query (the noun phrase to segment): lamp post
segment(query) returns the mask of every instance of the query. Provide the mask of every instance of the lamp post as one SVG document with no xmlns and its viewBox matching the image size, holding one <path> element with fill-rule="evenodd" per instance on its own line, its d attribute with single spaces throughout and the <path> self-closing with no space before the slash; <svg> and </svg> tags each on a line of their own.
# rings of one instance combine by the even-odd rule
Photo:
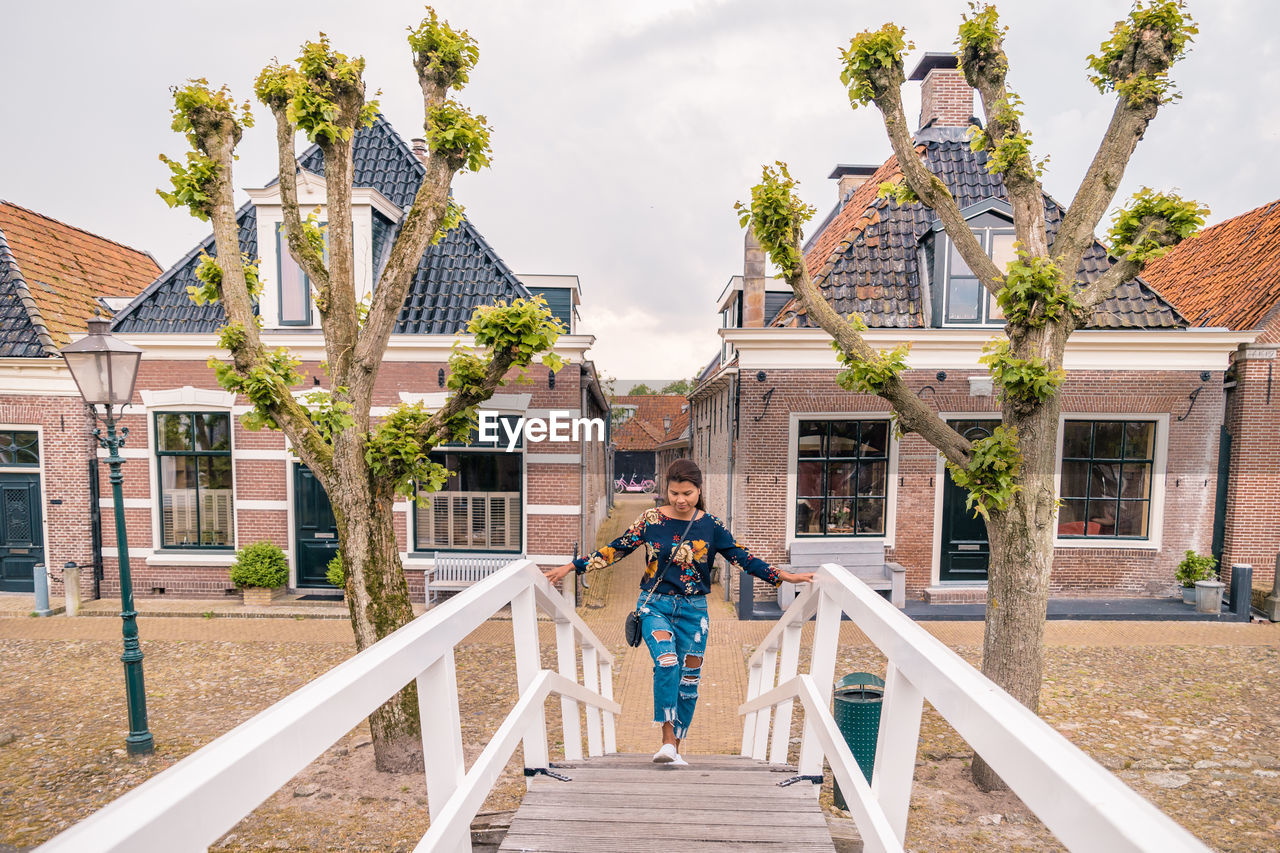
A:
<svg viewBox="0 0 1280 853">
<path fill-rule="evenodd" d="M 126 747 L 130 755 L 148 754 L 154 750 L 153 736 L 148 729 L 143 666 L 134 607 L 125 522 L 120 450 L 128 434 L 127 428 L 116 429 L 117 416 L 132 398 L 142 351 L 111 336 L 108 321 L 100 317 L 88 320 L 88 333 L 86 337 L 65 347 L 61 353 L 96 424 L 100 419 L 107 429 L 104 437 L 101 428 L 94 428 L 93 434 L 101 446 L 108 451 L 109 478 L 112 488 L 121 591 L 124 651 L 122 658 L 125 672 L 129 725 Z"/>
</svg>

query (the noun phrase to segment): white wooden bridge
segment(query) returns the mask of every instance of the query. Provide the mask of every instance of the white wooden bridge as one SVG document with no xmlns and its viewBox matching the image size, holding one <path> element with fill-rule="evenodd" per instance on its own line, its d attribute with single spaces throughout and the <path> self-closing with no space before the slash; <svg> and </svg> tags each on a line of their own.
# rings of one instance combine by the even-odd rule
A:
<svg viewBox="0 0 1280 853">
<path fill-rule="evenodd" d="M 812 782 L 828 768 L 841 787 L 866 851 L 903 851 L 923 703 L 926 699 L 989 764 L 1068 849 L 1083 851 L 1208 851 L 1206 847 L 838 564 L 824 564 L 751 657 L 740 756 L 699 756 L 690 768 L 665 768 L 616 752 L 613 656 L 531 561 L 516 561 L 320 677 L 43 845 L 41 853 L 179 853 L 203 851 L 402 687 L 416 680 L 420 698 L 430 824 L 416 851 L 470 851 L 470 824 L 518 745 L 522 745 L 529 788 L 501 849 L 532 851 L 834 851 Z M 453 650 L 469 633 L 510 604 L 519 699 L 481 754 L 468 768 L 464 761 Z M 841 615 L 846 613 L 889 660 L 872 785 L 866 782 L 829 711 Z M 544 704 L 553 692 L 562 702 L 564 760 L 551 764 Z M 556 622 L 557 671 L 541 669 L 537 610 L 542 609 Z M 797 765 L 787 766 L 792 717 L 798 703 L 805 718 Z M 804 622 L 816 617 L 808 672 L 799 671 Z M 807 778 L 785 787 L 777 783 L 797 776 Z"/>
</svg>

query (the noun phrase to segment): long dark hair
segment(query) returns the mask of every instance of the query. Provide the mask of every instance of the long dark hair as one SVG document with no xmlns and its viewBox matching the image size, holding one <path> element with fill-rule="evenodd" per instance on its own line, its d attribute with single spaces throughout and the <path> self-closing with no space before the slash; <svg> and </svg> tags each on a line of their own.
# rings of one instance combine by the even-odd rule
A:
<svg viewBox="0 0 1280 853">
<path fill-rule="evenodd" d="M 695 509 L 706 511 L 704 499 L 703 480 L 701 469 L 689 458 L 679 458 L 672 463 L 667 470 L 665 479 L 668 485 L 673 482 L 689 483 L 698 489 L 698 500 Z"/>
</svg>

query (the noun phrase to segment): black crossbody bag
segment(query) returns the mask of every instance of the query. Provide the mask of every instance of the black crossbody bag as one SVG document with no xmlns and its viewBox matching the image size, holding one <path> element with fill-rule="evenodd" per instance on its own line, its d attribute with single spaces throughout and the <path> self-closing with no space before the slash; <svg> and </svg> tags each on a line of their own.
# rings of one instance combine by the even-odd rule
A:
<svg viewBox="0 0 1280 853">
<path fill-rule="evenodd" d="M 655 579 L 654 583 L 642 603 L 627 615 L 624 625 L 624 632 L 627 644 L 632 647 L 638 647 L 642 640 L 640 610 L 646 606 L 658 586 L 664 578 L 666 569 L 672 564 L 669 560 L 667 565 Z M 675 549 L 671 552 L 673 557 L 677 554 L 684 543 L 694 520 L 698 517 L 698 510 L 695 509 L 694 517 L 690 519 Z"/>
</svg>

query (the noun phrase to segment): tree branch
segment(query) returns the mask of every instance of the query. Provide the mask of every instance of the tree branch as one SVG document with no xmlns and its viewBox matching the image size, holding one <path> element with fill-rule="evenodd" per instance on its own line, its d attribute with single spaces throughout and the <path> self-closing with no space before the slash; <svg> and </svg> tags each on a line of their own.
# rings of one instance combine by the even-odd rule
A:
<svg viewBox="0 0 1280 853">
<path fill-rule="evenodd" d="M 901 99 L 901 87 L 905 81 L 902 68 L 899 62 L 891 72 L 884 72 L 885 79 L 877 81 L 877 93 L 874 102 L 880 111 L 894 152 L 909 187 L 922 202 L 937 213 L 948 235 L 964 260 L 990 293 L 997 293 L 1003 285 L 1003 275 L 977 240 L 961 213 L 954 198 L 941 179 L 930 171 L 917 153 L 908 130 Z"/>
<path fill-rule="evenodd" d="M 1118 96 L 1111 120 L 1087 172 L 1058 229 L 1053 246 L 1053 258 L 1059 267 L 1073 272 L 1078 269 L 1084 254 L 1094 241 L 1097 225 L 1111 203 L 1122 180 L 1129 161 L 1150 122 L 1156 116 L 1157 104 L 1145 102 L 1136 108 L 1123 96 Z"/>
<path fill-rule="evenodd" d="M 1133 260 L 1127 258 L 1115 261 L 1109 269 L 1091 283 L 1078 290 L 1076 296 L 1081 307 L 1078 324 L 1083 325 L 1087 323 L 1096 308 L 1112 294 L 1119 285 L 1132 279 L 1140 273 L 1142 265 Z"/>
<path fill-rule="evenodd" d="M 287 245 L 291 255 L 318 289 L 327 292 L 329 285 L 329 278 L 322 254 L 314 249 L 303 234 L 303 226 L 297 199 L 297 162 L 294 149 L 295 129 L 288 119 L 284 107 L 272 105 L 271 109 L 276 123 L 276 137 L 278 153 L 278 170 L 281 200 Z"/>
<path fill-rule="evenodd" d="M 355 346 L 354 364 L 370 377 L 377 374 L 385 348 L 408 293 L 422 257 L 445 219 L 451 180 L 456 170 L 441 153 L 433 150 L 426 164 L 426 173 L 392 248 L 375 290 L 367 317 Z M 424 99 L 425 114 L 429 115 L 432 109 L 444 103 L 447 90 L 440 82 L 420 72 L 419 77 Z"/>
</svg>

